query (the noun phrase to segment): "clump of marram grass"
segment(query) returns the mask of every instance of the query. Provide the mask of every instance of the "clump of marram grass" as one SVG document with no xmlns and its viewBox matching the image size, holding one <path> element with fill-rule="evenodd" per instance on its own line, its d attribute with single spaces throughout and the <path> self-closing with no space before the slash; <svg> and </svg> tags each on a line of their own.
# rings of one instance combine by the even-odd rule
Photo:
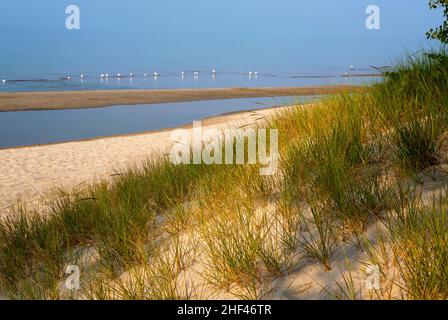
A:
<svg viewBox="0 0 448 320">
<path fill-rule="evenodd" d="M 285 239 L 290 239 L 295 236 L 296 230 L 290 230 L 284 221 L 268 208 L 261 208 L 257 210 L 251 205 L 238 207 L 227 206 L 202 222 L 200 234 L 204 242 L 206 273 L 206 279 L 213 285 L 240 298 L 247 299 L 257 299 L 269 296 L 269 289 L 267 285 L 273 278 L 282 276 L 288 272 L 292 258 L 291 249 Z M 287 233 L 292 231 L 294 235 Z"/>
<path fill-rule="evenodd" d="M 324 209 L 315 207 L 310 207 L 311 214 L 311 218 L 304 217 L 303 220 L 304 232 L 301 233 L 299 241 L 306 255 L 310 258 L 316 259 L 318 261 L 324 266 L 326 270 L 331 270 L 331 258 L 337 244 L 338 236 L 338 227 L 336 224 L 334 216 L 330 212 L 326 212 Z"/>
<path fill-rule="evenodd" d="M 391 232 L 393 253 L 397 262 L 397 267 L 401 280 L 401 284 L 405 291 L 408 298 L 420 300 L 424 299 L 435 300 L 444 300 L 448 299 L 448 207 L 446 198 L 440 197 L 438 200 L 434 199 L 431 206 L 426 206 L 410 204 L 398 215 L 400 218 L 389 225 Z"/>
<path fill-rule="evenodd" d="M 438 119 L 434 119 L 430 114 L 431 118 L 419 119 L 415 119 L 405 123 L 401 124 L 395 128 L 395 132 L 394 136 L 397 156 L 398 160 L 402 162 L 405 169 L 411 170 L 417 173 L 432 166 L 439 164 L 439 158 L 437 153 L 439 140 L 444 131 L 446 124 L 442 125 L 437 123 Z"/>
<path fill-rule="evenodd" d="M 299 141 L 289 149 L 284 165 L 286 184 L 290 190 L 312 201 L 319 201 L 327 205 L 327 210 L 333 212 L 341 219 L 347 222 L 355 229 L 364 228 L 372 214 L 376 214 L 383 209 L 386 191 L 380 181 L 383 173 L 381 167 L 375 164 L 377 156 L 377 146 L 369 142 L 370 135 L 362 125 L 363 121 L 358 106 L 347 105 L 345 109 L 335 108 L 323 115 L 329 123 L 318 123 L 317 128 L 307 123 L 308 136 Z M 335 101 L 328 104 L 337 106 L 341 101 Z M 353 101 L 344 99 L 343 101 Z"/>
<path fill-rule="evenodd" d="M 448 76 L 447 53 L 444 48 L 438 53 L 432 52 L 410 57 L 403 63 L 399 64 L 386 74 L 385 82 L 376 85 L 372 96 L 374 100 L 371 117 L 389 130 L 392 150 L 391 157 L 391 162 L 397 162 L 402 169 L 413 174 L 438 163 L 437 147 L 441 137 L 448 129 L 448 114 L 446 106 L 448 87 Z"/>
<path fill-rule="evenodd" d="M 64 259 L 65 249 L 68 243 L 68 237 L 62 225 L 56 220 L 47 221 L 44 217 L 35 215 L 28 216 L 25 207 L 20 207 L 17 213 L 3 220 L 0 224 L 0 288 L 3 293 L 15 299 L 58 299 L 58 283 L 64 272 Z"/>
<path fill-rule="evenodd" d="M 187 278 L 184 273 L 192 264 L 196 256 L 196 245 L 185 239 L 181 239 L 177 236 L 171 241 L 162 247 L 156 248 L 150 258 L 138 265 L 132 266 L 117 277 L 112 276 L 106 272 L 95 272 L 88 280 L 83 283 L 83 288 L 84 296 L 90 299 L 113 300 L 178 300 L 197 299 L 201 297 L 201 293 L 195 286 L 195 282 Z"/>
<path fill-rule="evenodd" d="M 201 229 L 201 235 L 205 242 L 206 264 L 208 270 L 206 277 L 211 284 L 226 291 L 229 291 L 243 298 L 257 298 L 260 296 L 261 274 L 261 263 L 258 257 L 259 252 L 263 242 L 263 238 L 250 216 L 254 212 L 248 213 L 236 211 L 236 214 L 223 214 L 219 217 L 213 217 L 211 221 L 204 221 Z M 235 291 L 235 286 L 238 286 Z"/>
</svg>

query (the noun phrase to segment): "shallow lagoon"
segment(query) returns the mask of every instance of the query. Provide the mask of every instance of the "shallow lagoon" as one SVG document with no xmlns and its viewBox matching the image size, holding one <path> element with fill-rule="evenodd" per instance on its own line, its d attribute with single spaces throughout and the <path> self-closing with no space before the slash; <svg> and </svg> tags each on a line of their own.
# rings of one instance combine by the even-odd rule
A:
<svg viewBox="0 0 448 320">
<path fill-rule="evenodd" d="M 190 123 L 196 120 L 238 111 L 266 108 L 300 102 L 306 102 L 318 97 L 281 97 L 279 98 L 259 98 L 216 100 L 195 102 L 185 102 L 145 105 L 123 106 L 113 106 L 105 108 L 38 111 L 6 112 L 0 113 L 0 148 L 4 148 L 63 142 L 108 136 L 129 134 L 175 127 Z"/>
</svg>

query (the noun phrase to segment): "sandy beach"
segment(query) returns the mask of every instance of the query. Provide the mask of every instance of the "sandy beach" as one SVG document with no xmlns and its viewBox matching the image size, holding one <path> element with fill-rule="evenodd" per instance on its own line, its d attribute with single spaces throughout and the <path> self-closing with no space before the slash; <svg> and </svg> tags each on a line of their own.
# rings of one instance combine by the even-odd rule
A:
<svg viewBox="0 0 448 320">
<path fill-rule="evenodd" d="M 153 132 L 88 140 L 37 146 L 16 148 L 0 150 L 0 208 L 9 208 L 12 203 L 18 199 L 25 200 L 28 204 L 36 205 L 48 194 L 58 188 L 80 187 L 84 184 L 89 184 L 96 181 L 110 178 L 116 170 L 121 170 L 154 154 L 162 154 L 172 146 L 170 135 L 174 129 L 166 129 Z M 288 107 L 282 107 L 234 113 L 205 119 L 201 122 L 203 127 L 212 127 L 223 128 L 243 126 L 253 124 L 259 119 L 271 115 L 280 110 Z M 182 128 L 190 128 L 190 124 Z"/>
<path fill-rule="evenodd" d="M 156 131 L 55 144 L 5 149 L 0 149 L 0 208 L 7 208 L 18 199 L 31 203 L 36 204 L 48 194 L 59 188 L 69 188 L 91 183 L 96 180 L 108 179 L 116 170 L 123 169 L 154 154 L 161 154 L 171 146 L 170 134 L 174 129 L 162 129 Z M 281 96 L 329 94 L 340 92 L 352 92 L 362 90 L 359 86 L 323 86 L 316 87 L 279 88 L 201 89 L 143 90 L 125 91 L 121 90 L 69 92 L 20 92 L 0 93 L 0 111 L 51 110 L 55 109 L 92 108 L 114 105 L 152 104 L 157 103 L 271 96 Z M 272 114 L 280 108 L 271 108 L 253 111 L 244 111 L 203 119 L 202 124 L 207 127 L 234 127 L 255 123 L 255 119 Z M 186 125 L 181 128 L 188 128 L 192 125 Z"/>
<path fill-rule="evenodd" d="M 359 92 L 365 90 L 365 87 L 358 86 L 337 85 L 333 86 L 297 87 L 244 88 L 193 89 L 140 90 L 119 90 L 85 91 L 41 92 L 14 92 L 0 93 L 0 112 L 9 111 L 42 110 L 74 109 L 87 108 L 95 108 L 116 105 L 154 104 L 158 103 L 181 102 L 226 99 L 267 97 L 280 96 L 298 96 L 321 95 L 352 92 Z"/>
</svg>

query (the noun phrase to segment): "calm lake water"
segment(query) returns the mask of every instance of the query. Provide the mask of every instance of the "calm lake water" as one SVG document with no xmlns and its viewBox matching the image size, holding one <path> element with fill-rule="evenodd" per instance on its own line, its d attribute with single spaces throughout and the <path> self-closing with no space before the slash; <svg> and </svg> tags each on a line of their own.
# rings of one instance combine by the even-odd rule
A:
<svg viewBox="0 0 448 320">
<path fill-rule="evenodd" d="M 61 1 L 47 0 L 15 0 L 2 2 L 0 13 L 0 91 L 84 90 L 95 89 L 231 87 L 274 86 L 293 86 L 358 82 L 365 79 L 348 79 L 340 76 L 352 68 L 357 73 L 375 72 L 370 66 L 383 66 L 432 44 L 425 36 L 425 31 L 441 22 L 440 12 L 430 12 L 427 0 L 376 0 L 374 4 L 381 10 L 381 30 L 366 29 L 366 8 L 372 4 L 371 0 L 324 1 L 306 0 L 229 0 L 223 1 L 195 0 L 191 2 L 183 0 L 94 0 Z M 80 11 L 80 30 L 66 29 L 66 9 L 69 4 L 76 4 Z M 136 75 L 132 81 L 128 78 L 101 80 L 100 74 L 128 76 L 131 72 Z M 259 72 L 258 77 L 249 77 L 249 71 Z M 159 78 L 142 76 L 159 72 Z M 212 68 L 217 70 L 216 78 L 211 77 Z M 186 72 L 185 79 L 181 81 L 181 72 Z M 201 72 L 195 80 L 193 72 Z M 60 80 L 71 76 L 72 81 Z M 85 75 L 83 83 L 80 79 L 81 74 Z"/>
<path fill-rule="evenodd" d="M 53 143 L 92 138 L 105 136 L 120 135 L 175 127 L 208 117 L 243 110 L 249 110 L 284 105 L 296 102 L 308 102 L 318 97 L 309 97 L 295 98 L 289 97 L 282 97 L 278 98 L 261 98 L 237 99 L 173 103 L 127 106 L 114 106 L 105 108 L 43 111 L 6 112 L 0 113 L 0 148 Z"/>
<path fill-rule="evenodd" d="M 243 87 L 270 87 L 293 86 L 306 86 L 340 84 L 365 84 L 382 79 L 377 77 L 356 76 L 366 73 L 373 74 L 371 70 L 352 70 L 348 76 L 337 72 L 323 74 L 261 73 L 249 75 L 249 73 L 219 73 L 213 74 L 209 71 L 199 71 L 199 76 L 194 75 L 194 72 L 188 72 L 182 77 L 181 73 L 161 73 L 157 76 L 141 73 L 133 73 L 132 77 L 122 73 L 119 78 L 116 73 L 102 79 L 100 75 L 85 74 L 81 80 L 80 75 L 72 76 L 70 80 L 56 77 L 58 75 L 41 75 L 46 78 L 36 79 L 9 79 L 4 82 L 0 82 L 0 92 L 17 91 L 52 91 L 75 90 L 98 90 L 133 89 L 166 89 L 189 88 L 220 88 Z"/>
</svg>

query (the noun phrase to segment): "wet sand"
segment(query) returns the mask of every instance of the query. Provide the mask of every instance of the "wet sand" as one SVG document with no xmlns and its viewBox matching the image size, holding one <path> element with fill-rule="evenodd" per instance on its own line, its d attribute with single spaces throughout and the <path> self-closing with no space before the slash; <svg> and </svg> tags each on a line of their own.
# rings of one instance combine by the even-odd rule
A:
<svg viewBox="0 0 448 320">
<path fill-rule="evenodd" d="M 118 90 L 84 91 L 40 92 L 14 92 L 0 93 L 0 112 L 11 111 L 42 110 L 74 109 L 87 108 L 96 108 L 117 105 L 153 104 L 160 103 L 179 102 L 245 98 L 252 98 L 278 96 L 297 96 L 320 95 L 353 92 L 361 92 L 367 88 L 359 86 L 336 85 L 334 86 L 258 88 L 229 88 L 207 89 L 175 89 L 153 90 Z"/>
</svg>

